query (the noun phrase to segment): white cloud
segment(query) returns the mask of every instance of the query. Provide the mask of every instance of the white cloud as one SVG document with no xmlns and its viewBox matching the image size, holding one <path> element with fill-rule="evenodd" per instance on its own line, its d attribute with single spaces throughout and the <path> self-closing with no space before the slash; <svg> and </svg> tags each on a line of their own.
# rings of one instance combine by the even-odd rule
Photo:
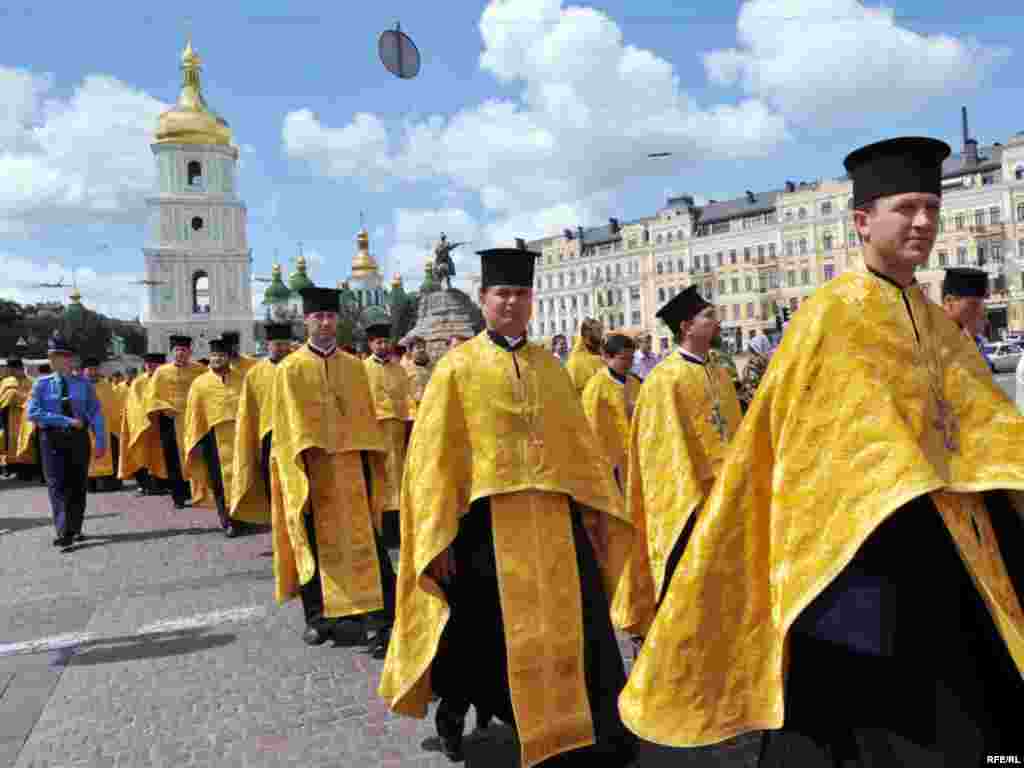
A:
<svg viewBox="0 0 1024 768">
<path fill-rule="evenodd" d="M 646 174 L 663 175 L 668 167 L 647 162 L 648 152 L 672 151 L 672 169 L 710 158 L 738 158 L 764 155 L 787 137 L 784 121 L 756 99 L 702 109 L 681 87 L 670 63 L 652 53 L 625 43 L 617 23 L 597 9 L 563 6 L 559 0 L 493 0 L 484 11 L 479 24 L 484 46 L 479 66 L 500 81 L 523 85 L 517 99 L 493 99 L 468 107 L 447 118 L 437 115 L 389 129 L 380 117 L 362 112 L 341 129 L 323 124 L 308 108 L 288 114 L 283 124 L 285 154 L 326 176 L 361 176 L 375 181 L 384 176 L 439 182 L 449 188 L 448 201 L 455 201 L 451 188 L 474 194 L 491 221 L 537 220 L 553 228 L 544 232 L 517 230 L 515 235 L 533 237 L 589 220 L 558 219 L 559 206 L 579 210 L 593 205 L 590 201 L 610 195 L 628 179 Z M 402 259 L 413 257 L 405 245 Z"/>
<path fill-rule="evenodd" d="M 155 165 L 149 148 L 158 114 L 168 107 L 154 98 L 114 78 L 102 75 L 88 75 L 66 100 L 53 95 L 53 77 L 0 66 L 0 102 L 7 108 L 0 111 L 0 233 L 28 233 L 49 224 L 80 224 L 98 220 L 138 219 L 144 207 L 144 196 L 152 192 L 155 182 Z"/>
<path fill-rule="evenodd" d="M 34 304 L 46 301 L 61 301 L 66 303 L 72 286 L 72 270 L 57 262 L 40 263 L 9 253 L 0 253 L 0 274 L 4 275 L 0 296 L 24 304 Z M 88 267 L 75 270 L 74 281 L 82 295 L 82 304 L 88 308 L 111 317 L 130 319 L 140 315 L 144 288 L 136 284 L 142 275 L 123 272 L 100 272 Z M 61 289 L 39 287 L 41 282 L 53 284 L 63 282 L 65 287 Z"/>
<path fill-rule="evenodd" d="M 478 240 L 482 232 L 480 224 L 470 213 L 460 208 L 428 209 L 408 209 L 400 208 L 395 210 L 390 233 L 393 243 L 385 260 L 392 272 L 399 272 L 406 286 L 411 288 L 419 284 L 423 277 L 427 260 L 433 258 L 433 249 L 443 231 L 449 242 L 465 242 L 451 253 L 456 269 L 455 285 L 465 290 L 469 284 L 468 278 L 476 269 L 474 251 L 482 248 Z M 386 231 L 377 230 L 383 235 Z"/>
<path fill-rule="evenodd" d="M 791 119 L 821 127 L 870 118 L 874 114 L 896 111 L 911 112 L 932 100 L 958 90 L 979 87 L 997 65 L 1009 57 L 1008 49 L 981 45 L 977 41 L 941 34 L 923 35 L 898 24 L 893 9 L 867 7 L 859 0 L 746 0 L 740 11 L 737 24 L 738 48 L 714 50 L 703 57 L 708 78 L 719 85 L 737 85 L 752 96 L 766 101 Z"/>
</svg>

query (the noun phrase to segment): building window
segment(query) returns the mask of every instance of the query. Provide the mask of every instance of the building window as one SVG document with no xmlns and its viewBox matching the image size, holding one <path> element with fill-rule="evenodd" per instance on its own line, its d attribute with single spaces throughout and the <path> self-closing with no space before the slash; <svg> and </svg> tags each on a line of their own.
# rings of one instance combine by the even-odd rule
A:
<svg viewBox="0 0 1024 768">
<path fill-rule="evenodd" d="M 1024 222 L 1024 202 L 1017 204 L 1017 222 Z"/>
<path fill-rule="evenodd" d="M 788 270 L 787 273 L 787 285 L 792 288 L 796 286 L 796 274 L 795 270 Z"/>
<path fill-rule="evenodd" d="M 620 278 L 622 275 L 622 270 L 621 263 L 617 263 L 615 269 L 615 273 L 617 278 Z"/>
<path fill-rule="evenodd" d="M 975 215 L 974 220 L 976 227 L 980 227 L 984 226 L 985 222 L 985 211 L 981 209 L 975 211 Z"/>
<path fill-rule="evenodd" d="M 798 213 L 798 218 L 801 219 L 805 219 L 807 215 L 807 211 L 804 207 L 800 207 Z"/>
<path fill-rule="evenodd" d="M 986 262 L 986 247 L 983 243 L 978 243 L 977 248 L 977 266 L 983 266 Z"/>
<path fill-rule="evenodd" d="M 589 307 L 589 297 L 587 294 L 583 294 L 581 298 L 581 303 L 583 308 L 585 309 Z"/>
<path fill-rule="evenodd" d="M 740 282 L 739 278 L 734 277 L 731 281 L 732 293 L 740 293 Z"/>
<path fill-rule="evenodd" d="M 673 273 L 673 263 L 671 259 L 670 259 L 665 262 L 666 267 L 666 271 L 669 273 Z"/>
<path fill-rule="evenodd" d="M 826 217 L 832 213 L 832 205 L 831 201 L 826 201 L 821 204 L 821 214 Z"/>
<path fill-rule="evenodd" d="M 570 286 L 574 286 L 576 282 L 576 276 L 575 272 L 570 272 L 569 275 L 569 280 Z"/>
<path fill-rule="evenodd" d="M 834 276 L 834 265 L 829 264 L 824 266 L 823 271 L 824 275 L 824 279 L 826 282 L 831 280 Z"/>
<path fill-rule="evenodd" d="M 778 271 L 773 269 L 769 271 L 769 283 L 771 288 L 775 289 L 779 288 L 779 275 Z"/>
<path fill-rule="evenodd" d="M 753 290 L 753 284 L 752 277 L 748 274 L 745 278 L 745 289 L 748 293 Z"/>
<path fill-rule="evenodd" d="M 806 238 L 800 238 L 799 243 L 799 251 L 802 255 L 807 253 L 807 242 Z"/>
<path fill-rule="evenodd" d="M 193 314 L 205 314 L 210 312 L 211 305 L 210 294 L 210 280 L 207 272 L 200 270 L 193 273 L 192 282 Z"/>
<path fill-rule="evenodd" d="M 202 177 L 202 170 L 200 162 L 194 160 L 187 163 L 187 172 L 188 186 L 193 187 L 202 187 L 203 182 Z"/>
<path fill-rule="evenodd" d="M 577 298 L 576 296 L 572 296 L 571 298 L 570 296 L 570 305 L 571 309 L 575 310 L 577 307 Z"/>
<path fill-rule="evenodd" d="M 726 280 L 720 278 L 719 283 L 719 294 L 724 294 L 727 292 L 726 287 Z"/>
<path fill-rule="evenodd" d="M 757 247 L 757 256 L 758 264 L 763 264 L 764 262 L 765 247 L 762 244 Z"/>
<path fill-rule="evenodd" d="M 730 263 L 734 265 L 737 264 L 737 252 L 734 248 L 729 251 Z M 1021 211 L 1024 212 L 1024 206 L 1021 206 Z M 1024 215 L 1022 215 L 1021 220 L 1024 220 Z"/>
<path fill-rule="evenodd" d="M 955 215 L 955 225 L 957 230 L 963 230 L 965 225 L 965 216 L 962 212 Z"/>
<path fill-rule="evenodd" d="M 566 304 L 565 297 L 563 296 L 559 298 L 559 305 L 560 309 L 564 311 L 566 308 Z"/>
<path fill-rule="evenodd" d="M 618 323 L 619 327 L 625 326 L 625 322 L 624 313 L 619 313 L 618 318 Z"/>
<path fill-rule="evenodd" d="M 750 263 L 751 259 L 752 251 L 750 247 L 746 247 L 743 249 L 744 255 L 744 263 Z"/>
<path fill-rule="evenodd" d="M 196 216 L 191 219 L 190 225 L 193 231 L 198 232 L 203 228 L 204 223 L 201 217 Z"/>
<path fill-rule="evenodd" d="M 605 280 L 610 282 L 611 280 L 611 271 L 610 266 L 606 266 L 605 269 Z"/>
<path fill-rule="evenodd" d="M 711 228 L 712 234 L 722 234 L 730 232 L 730 222 L 726 221 L 724 222 L 718 222 L 712 223 Z"/>
<path fill-rule="evenodd" d="M 673 233 L 669 231 L 666 235 L 666 241 L 668 242 L 672 242 L 673 240 Z"/>
<path fill-rule="evenodd" d="M 776 258 L 776 247 L 774 243 L 768 244 L 768 253 L 769 259 L 774 261 Z"/>
<path fill-rule="evenodd" d="M 658 288 L 658 301 L 663 304 L 666 300 L 665 288 Z"/>
<path fill-rule="evenodd" d="M 663 263 L 659 261 L 656 266 L 656 271 L 658 275 L 663 274 L 664 270 L 664 268 Z"/>
<path fill-rule="evenodd" d="M 794 241 L 786 241 L 785 246 L 785 255 L 788 257 L 792 257 L 794 254 Z"/>
<path fill-rule="evenodd" d="M 563 288 L 564 286 L 564 274 L 559 273 L 558 278 L 558 284 L 559 288 Z"/>
<path fill-rule="evenodd" d="M 826 233 L 823 237 L 823 249 L 827 252 L 832 251 L 833 247 L 833 238 L 830 233 Z"/>
<path fill-rule="evenodd" d="M 552 290 L 553 286 L 553 278 L 550 274 L 547 277 L 547 288 L 548 290 Z"/>
<path fill-rule="evenodd" d="M 989 209 L 989 219 L 991 224 L 995 225 L 1000 223 L 1001 219 L 1001 208 L 997 206 L 994 206 Z"/>
<path fill-rule="evenodd" d="M 997 243 L 993 243 L 991 246 L 991 259 L 993 263 L 999 264 L 1003 264 L 1003 258 L 1002 253 L 1001 244 Z"/>
<path fill-rule="evenodd" d="M 732 316 L 733 320 L 738 321 L 740 318 L 740 305 L 735 303 L 732 307 Z"/>
<path fill-rule="evenodd" d="M 656 237 L 656 243 L 660 245 L 663 241 L 663 235 L 659 233 Z"/>
<path fill-rule="evenodd" d="M 717 266 L 722 267 L 724 263 L 724 252 L 717 252 L 716 256 Z"/>
<path fill-rule="evenodd" d="M 946 267 L 948 262 L 948 256 L 946 250 L 940 250 L 937 255 L 938 257 L 938 265 L 941 267 Z"/>
<path fill-rule="evenodd" d="M 587 281 L 587 272 L 585 269 L 580 271 L 580 282 L 584 285 Z"/>
<path fill-rule="evenodd" d="M 810 269 L 803 269 L 801 272 L 801 280 L 803 285 L 810 285 Z"/>
<path fill-rule="evenodd" d="M 1024 166 L 1018 166 L 1015 170 L 1015 179 L 1019 181 L 1024 179 Z"/>
<path fill-rule="evenodd" d="M 683 273 L 685 270 L 685 264 L 684 259 L 680 258 L 677 262 L 678 269 L 679 273 Z"/>
<path fill-rule="evenodd" d="M 705 271 L 710 270 L 710 254 L 703 254 L 703 263 Z"/>
<path fill-rule="evenodd" d="M 560 326 L 561 332 L 565 333 L 567 329 L 566 326 L 566 321 L 567 320 L 563 319 L 560 322 Z"/>
<path fill-rule="evenodd" d="M 631 314 L 631 323 L 633 326 L 637 326 L 641 324 L 641 314 L 639 310 L 633 310 Z"/>
<path fill-rule="evenodd" d="M 751 320 L 754 316 L 754 303 L 749 301 L 746 305 L 746 318 Z"/>
<path fill-rule="evenodd" d="M 785 212 L 785 219 L 788 221 L 792 219 L 793 215 L 793 213 L 791 209 L 787 209 Z"/>
<path fill-rule="evenodd" d="M 989 186 L 994 184 L 996 179 L 995 174 L 986 174 L 982 176 L 982 186 Z"/>
<path fill-rule="evenodd" d="M 945 232 L 945 228 L 946 226 L 945 222 L 945 218 L 940 216 L 938 220 L 938 233 L 941 234 Z"/>
<path fill-rule="evenodd" d="M 957 264 L 960 266 L 966 265 L 967 261 L 967 250 L 965 246 L 961 246 L 957 248 Z"/>
</svg>

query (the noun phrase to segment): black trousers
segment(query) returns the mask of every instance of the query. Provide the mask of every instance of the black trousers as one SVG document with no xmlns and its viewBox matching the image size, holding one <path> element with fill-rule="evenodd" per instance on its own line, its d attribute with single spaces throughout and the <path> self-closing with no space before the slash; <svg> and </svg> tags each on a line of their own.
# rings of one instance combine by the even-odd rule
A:
<svg viewBox="0 0 1024 768">
<path fill-rule="evenodd" d="M 88 485 L 89 492 L 104 491 L 114 491 L 119 490 L 123 487 L 123 483 L 117 476 L 120 455 L 119 440 L 117 436 L 109 434 L 109 449 L 111 453 L 113 470 L 113 474 L 109 476 L 94 478 L 89 478 Z"/>
<path fill-rule="evenodd" d="M 81 533 L 86 505 L 88 472 L 91 456 L 91 447 L 87 430 L 68 430 L 42 429 L 40 438 L 42 463 L 44 468 L 57 537 L 74 536 Z"/>
<path fill-rule="evenodd" d="M 215 433 L 212 429 L 200 440 L 200 445 L 209 478 L 210 486 L 215 502 L 221 527 L 227 529 L 230 523 L 228 501 L 225 496 L 219 451 Z"/>
<path fill-rule="evenodd" d="M 315 570 L 312 579 L 301 586 L 300 591 L 307 626 L 322 626 L 325 622 L 322 584 L 320 576 L 319 560 L 314 519 L 316 512 L 311 506 L 309 514 L 304 515 L 304 521 L 314 560 Z M 389 556 L 380 534 L 374 530 L 383 596 L 384 608 L 380 611 L 375 612 L 366 617 L 378 628 L 390 628 L 394 622 L 396 593 L 396 576 Z M 364 477 L 370 490 L 369 471 L 365 452 L 363 457 Z"/>
<path fill-rule="evenodd" d="M 188 500 L 190 493 L 188 483 L 183 479 L 181 459 L 178 448 L 176 435 L 174 418 L 160 413 L 158 420 L 161 442 L 168 474 L 168 486 L 175 504 L 182 505 Z"/>
<path fill-rule="evenodd" d="M 272 445 L 272 432 L 268 432 L 261 441 L 261 457 L 260 461 L 261 467 L 261 474 L 263 481 L 268 502 L 271 500 L 270 471 L 270 460 Z"/>
</svg>

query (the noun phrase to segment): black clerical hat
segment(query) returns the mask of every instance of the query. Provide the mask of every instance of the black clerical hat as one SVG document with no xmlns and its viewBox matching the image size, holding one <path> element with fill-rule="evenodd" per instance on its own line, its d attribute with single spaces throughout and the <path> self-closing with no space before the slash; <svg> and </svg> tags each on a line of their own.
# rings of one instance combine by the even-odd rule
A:
<svg viewBox="0 0 1024 768">
<path fill-rule="evenodd" d="M 950 146 L 940 140 L 924 137 L 900 137 L 871 144 L 855 150 L 845 158 L 844 165 L 853 183 L 854 207 L 860 208 L 878 198 L 905 193 L 930 193 L 941 196 L 942 163 L 951 153 Z"/>
<path fill-rule="evenodd" d="M 632 351 L 636 349 L 636 343 L 634 339 L 623 333 L 618 333 L 613 331 L 606 336 L 603 343 L 603 349 L 605 353 L 611 356 L 615 356 L 625 351 Z"/>
<path fill-rule="evenodd" d="M 654 315 L 663 320 L 673 333 L 677 332 L 681 323 L 690 320 L 706 307 L 711 306 L 700 294 L 695 284 L 685 289 L 658 310 Z"/>
<path fill-rule="evenodd" d="M 232 345 L 228 339 L 222 338 L 211 339 L 209 343 L 211 353 L 216 353 L 227 354 L 231 351 Z"/>
<path fill-rule="evenodd" d="M 166 362 L 166 355 L 162 353 L 152 352 L 154 353 L 146 353 L 143 357 L 144 362 L 151 363 L 155 363 L 162 364 Z"/>
<path fill-rule="evenodd" d="M 48 341 L 47 347 L 48 353 L 57 353 L 72 354 L 73 351 L 69 343 L 60 331 L 54 331 Z"/>
<path fill-rule="evenodd" d="M 184 347 L 191 348 L 193 340 L 191 336 L 177 335 L 172 335 L 169 339 L 169 346 L 172 350 L 178 347 Z"/>
<path fill-rule="evenodd" d="M 288 341 L 292 340 L 292 329 L 290 324 L 266 324 L 264 329 L 265 333 L 265 337 L 267 341 Z"/>
<path fill-rule="evenodd" d="M 950 268 L 945 271 L 942 287 L 942 296 L 967 297 L 977 297 L 984 298 L 988 296 L 989 290 L 989 276 L 985 271 L 971 268 Z"/>
<path fill-rule="evenodd" d="M 96 357 L 87 357 L 82 359 L 82 368 L 86 368 L 99 367 L 101 364 L 100 360 Z"/>
<path fill-rule="evenodd" d="M 24 367 L 23 361 L 18 358 L 9 358 L 6 363 L 6 367 L 17 370 L 22 370 Z"/>
<path fill-rule="evenodd" d="M 368 340 L 379 338 L 390 338 L 391 334 L 391 326 L 390 322 L 386 323 L 382 322 L 378 322 L 364 328 Z"/>
<path fill-rule="evenodd" d="M 224 351 L 229 353 L 234 350 L 237 349 L 240 344 L 240 333 L 236 331 L 230 331 L 222 333 L 221 338 L 228 346 L 230 348 Z"/>
<path fill-rule="evenodd" d="M 482 274 L 481 287 L 486 288 L 497 285 L 533 288 L 535 262 L 542 254 L 527 250 L 523 241 L 517 240 L 517 248 L 493 248 L 477 252 L 481 259 L 481 270 Z"/>
<path fill-rule="evenodd" d="M 303 314 L 307 315 L 319 312 L 339 312 L 340 304 L 340 290 L 313 286 L 303 290 L 301 294 L 303 301 Z"/>
</svg>

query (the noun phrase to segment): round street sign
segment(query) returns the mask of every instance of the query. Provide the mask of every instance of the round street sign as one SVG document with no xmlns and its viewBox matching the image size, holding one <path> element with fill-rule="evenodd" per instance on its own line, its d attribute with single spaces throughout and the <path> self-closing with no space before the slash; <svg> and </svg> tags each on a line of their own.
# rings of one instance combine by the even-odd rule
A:
<svg viewBox="0 0 1024 768">
<path fill-rule="evenodd" d="M 393 74 L 402 79 L 413 79 L 420 71 L 420 57 L 418 49 L 409 36 L 400 30 L 400 24 L 396 23 L 395 30 L 385 30 L 379 37 L 378 46 L 379 57 L 384 66 Z"/>
</svg>

